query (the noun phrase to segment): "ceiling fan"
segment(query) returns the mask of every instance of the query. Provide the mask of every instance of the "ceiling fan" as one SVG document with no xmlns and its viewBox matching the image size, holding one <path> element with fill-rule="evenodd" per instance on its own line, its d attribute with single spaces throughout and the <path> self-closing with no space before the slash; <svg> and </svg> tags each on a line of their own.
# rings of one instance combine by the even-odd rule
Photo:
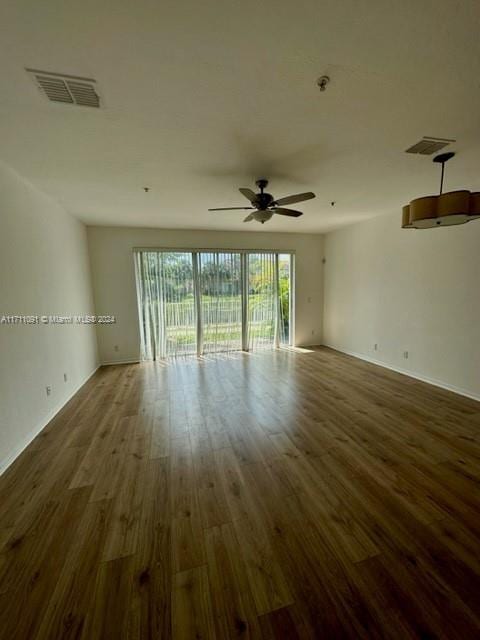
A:
<svg viewBox="0 0 480 640">
<path fill-rule="evenodd" d="M 256 184 L 260 191 L 258 194 L 248 188 L 240 188 L 239 190 L 250 202 L 254 206 L 240 207 L 214 208 L 208 210 L 212 211 L 241 210 L 254 210 L 244 218 L 244 222 L 255 220 L 263 224 L 271 218 L 274 214 L 278 214 L 291 217 L 298 217 L 302 215 L 302 212 L 291 209 L 285 208 L 281 205 L 287 205 L 311 199 L 315 197 L 315 193 L 307 192 L 288 196 L 275 200 L 271 194 L 264 192 L 268 184 L 268 180 L 263 178 L 256 180 Z"/>
</svg>

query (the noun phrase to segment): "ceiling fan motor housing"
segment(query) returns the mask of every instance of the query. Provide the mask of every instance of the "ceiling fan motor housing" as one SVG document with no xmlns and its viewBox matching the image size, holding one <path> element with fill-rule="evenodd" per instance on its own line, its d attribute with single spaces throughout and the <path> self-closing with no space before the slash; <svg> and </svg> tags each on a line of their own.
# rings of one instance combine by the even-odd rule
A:
<svg viewBox="0 0 480 640">
<path fill-rule="evenodd" d="M 265 178 L 260 178 L 256 180 L 256 186 L 260 189 L 260 193 L 256 194 L 256 197 L 253 203 L 259 210 L 265 210 L 272 204 L 274 200 L 272 195 L 263 191 L 268 185 L 268 180 Z"/>
<path fill-rule="evenodd" d="M 273 203 L 274 199 L 272 195 L 268 193 L 260 193 L 256 195 L 255 204 L 255 206 L 260 210 L 264 210 L 266 209 Z"/>
</svg>

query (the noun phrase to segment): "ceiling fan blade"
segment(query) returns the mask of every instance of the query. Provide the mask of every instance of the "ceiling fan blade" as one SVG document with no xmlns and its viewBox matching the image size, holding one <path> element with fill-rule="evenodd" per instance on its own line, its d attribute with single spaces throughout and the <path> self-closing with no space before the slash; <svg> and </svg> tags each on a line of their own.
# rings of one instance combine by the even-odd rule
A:
<svg viewBox="0 0 480 640">
<path fill-rule="evenodd" d="M 281 198 L 277 200 L 272 204 L 276 205 L 286 205 L 295 203 L 311 199 L 316 197 L 313 192 L 306 192 Z"/>
<path fill-rule="evenodd" d="M 256 195 L 251 189 L 247 188 L 239 188 L 240 193 L 246 197 L 249 201 L 253 203 L 256 199 Z"/>
<path fill-rule="evenodd" d="M 245 217 L 244 222 L 248 222 L 253 220 L 254 218 L 253 213 L 250 214 Z"/>
<path fill-rule="evenodd" d="M 274 207 L 270 209 L 270 210 L 277 214 L 283 215 L 291 217 L 298 217 L 304 214 L 302 212 L 290 209 Z"/>
<path fill-rule="evenodd" d="M 237 210 L 250 210 L 254 208 L 255 207 L 229 207 L 227 208 L 211 208 L 207 210 L 210 211 L 218 211 Z"/>
</svg>

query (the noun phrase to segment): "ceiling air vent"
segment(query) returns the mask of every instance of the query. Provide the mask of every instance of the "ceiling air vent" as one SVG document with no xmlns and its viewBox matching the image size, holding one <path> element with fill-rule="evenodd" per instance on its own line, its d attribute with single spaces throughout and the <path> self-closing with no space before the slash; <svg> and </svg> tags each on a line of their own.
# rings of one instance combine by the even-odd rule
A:
<svg viewBox="0 0 480 640">
<path fill-rule="evenodd" d="M 421 140 L 406 150 L 407 153 L 416 153 L 424 155 L 430 155 L 435 153 L 449 144 L 456 141 L 452 139 L 446 139 L 424 136 Z"/>
<path fill-rule="evenodd" d="M 96 82 L 94 79 L 71 76 L 32 69 L 26 69 L 39 89 L 50 101 L 68 104 L 98 108 L 100 107 L 100 98 L 96 89 Z"/>
</svg>

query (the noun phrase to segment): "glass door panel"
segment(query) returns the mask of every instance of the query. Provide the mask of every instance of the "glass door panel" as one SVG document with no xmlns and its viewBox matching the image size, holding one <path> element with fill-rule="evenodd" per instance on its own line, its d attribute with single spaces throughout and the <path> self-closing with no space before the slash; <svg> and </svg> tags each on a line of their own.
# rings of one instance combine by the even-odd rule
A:
<svg viewBox="0 0 480 640">
<path fill-rule="evenodd" d="M 279 341 L 280 345 L 287 346 L 292 344 L 292 322 L 291 324 L 293 302 L 292 297 L 292 285 L 291 281 L 292 275 L 292 254 L 278 254 L 278 268 L 279 322 Z"/>
<path fill-rule="evenodd" d="M 202 351 L 205 353 L 238 350 L 242 350 L 242 297 L 241 258 L 240 253 L 226 252 L 199 252 L 198 256 L 199 264 L 199 283 Z"/>
<path fill-rule="evenodd" d="M 275 342 L 277 327 L 277 311 L 276 280 L 275 276 L 276 270 L 275 253 L 249 253 L 247 257 L 248 281 L 248 314 L 248 350 L 273 347 Z"/>
<path fill-rule="evenodd" d="M 161 276 L 164 305 L 164 336 L 166 356 L 190 355 L 196 353 L 196 312 L 194 296 L 194 287 L 192 254 L 185 252 L 161 252 Z"/>
</svg>

